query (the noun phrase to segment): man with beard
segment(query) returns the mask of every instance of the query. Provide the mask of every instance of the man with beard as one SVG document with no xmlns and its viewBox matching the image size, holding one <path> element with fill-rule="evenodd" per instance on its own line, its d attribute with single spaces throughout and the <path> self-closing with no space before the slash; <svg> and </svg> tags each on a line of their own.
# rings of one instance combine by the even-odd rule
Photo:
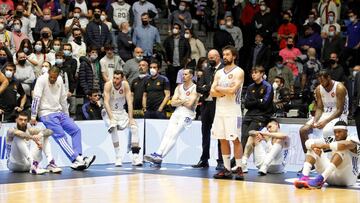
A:
<svg viewBox="0 0 360 203">
<path fill-rule="evenodd" d="M 143 94 L 146 86 L 145 85 L 150 76 L 148 73 L 148 62 L 145 60 L 141 60 L 139 63 L 139 68 L 138 66 L 139 72 L 139 76 L 132 81 L 131 88 L 132 96 L 134 113 L 134 117 L 144 117 L 144 114 L 142 102 Z"/>
<path fill-rule="evenodd" d="M 224 66 L 223 70 L 216 72 L 210 92 L 210 96 L 217 97 L 216 102 L 216 107 L 214 121 L 212 129 L 212 134 L 213 138 L 219 139 L 221 144 L 221 150 L 224 163 L 224 169 L 218 173 L 214 175 L 214 178 L 219 179 L 232 179 L 232 174 L 230 171 L 230 141 L 233 141 L 234 145 L 234 156 L 238 167 L 236 176 L 236 180 L 243 180 L 244 176 L 241 167 L 242 148 L 241 141 L 241 123 L 242 119 L 241 106 L 241 93 L 244 80 L 244 71 L 239 67 L 234 64 L 237 56 L 237 51 L 234 46 L 226 46 L 223 50 L 223 58 L 225 66 Z"/>
<path fill-rule="evenodd" d="M 139 144 L 138 127 L 136 122 L 133 118 L 133 106 L 129 84 L 125 79 L 123 71 L 119 70 L 115 70 L 113 74 L 113 79 L 105 83 L 104 92 L 104 105 L 105 109 L 102 113 L 103 119 L 104 120 L 112 139 L 116 157 L 115 166 L 119 167 L 122 166 L 122 155 L 120 154 L 119 139 L 118 131 L 122 131 L 126 128 L 129 128 L 131 135 L 131 148 L 133 156 L 132 165 L 135 166 L 142 166 L 142 162 L 141 158 L 139 154 L 140 149 Z M 128 109 L 128 113 L 125 111 L 124 106 L 126 102 Z"/>
<path fill-rule="evenodd" d="M 36 175 L 43 174 L 49 171 L 53 173 L 59 173 L 63 170 L 56 165 L 52 155 L 49 140 L 49 136 L 51 136 L 53 132 L 48 129 L 41 130 L 33 127 L 27 128 L 28 120 L 28 116 L 26 112 L 20 112 L 16 119 L 16 127 L 10 128 L 7 132 L 7 166 L 11 171 L 16 172 L 29 172 Z M 42 159 L 42 153 L 43 151 L 48 161 L 47 170 L 40 168 L 39 164 Z"/>
<path fill-rule="evenodd" d="M 44 74 L 39 77 L 35 85 L 33 96 L 33 100 L 31 108 L 31 124 L 35 126 L 37 122 L 35 118 L 39 115 L 40 120 L 46 127 L 54 132 L 53 137 L 72 163 L 71 168 L 75 170 L 85 170 L 92 164 L 96 157 L 95 156 L 87 157 L 82 155 L 81 131 L 80 129 L 69 116 L 67 100 L 67 93 L 65 90 L 63 79 L 59 76 L 60 72 L 60 69 L 56 67 L 51 67 L 47 74 Z M 71 136 L 72 142 L 72 147 L 68 142 L 65 132 Z"/>
</svg>

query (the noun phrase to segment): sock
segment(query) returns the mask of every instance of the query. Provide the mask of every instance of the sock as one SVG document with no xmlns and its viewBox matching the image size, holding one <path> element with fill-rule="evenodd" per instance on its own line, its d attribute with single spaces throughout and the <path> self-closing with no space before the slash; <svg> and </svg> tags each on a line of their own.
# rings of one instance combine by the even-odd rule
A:
<svg viewBox="0 0 360 203">
<path fill-rule="evenodd" d="M 83 157 L 80 155 L 79 154 L 76 158 L 76 161 L 81 162 L 83 162 Z"/>
<path fill-rule="evenodd" d="M 313 165 L 308 162 L 304 162 L 302 173 L 304 176 L 309 176 L 312 166 Z"/>
<path fill-rule="evenodd" d="M 246 165 L 247 163 L 248 157 L 244 156 L 243 156 L 241 160 L 242 162 L 242 164 Z"/>
<path fill-rule="evenodd" d="M 322 174 L 323 178 L 324 176 L 324 181 L 331 175 L 336 168 L 336 166 L 332 163 L 329 164 L 329 165 Z"/>
<path fill-rule="evenodd" d="M 118 146 L 116 147 L 114 147 L 115 155 L 116 158 L 118 158 L 120 153 L 120 147 Z"/>
<path fill-rule="evenodd" d="M 275 143 L 271 148 L 270 152 L 265 156 L 264 162 L 265 166 L 269 166 L 271 162 L 281 151 L 282 147 L 279 143 Z"/>
<path fill-rule="evenodd" d="M 227 170 L 230 170 L 231 169 L 230 156 L 231 155 L 222 155 L 224 166 Z"/>
<path fill-rule="evenodd" d="M 237 167 L 241 167 L 242 165 L 242 159 L 235 159 L 236 165 Z"/>
</svg>

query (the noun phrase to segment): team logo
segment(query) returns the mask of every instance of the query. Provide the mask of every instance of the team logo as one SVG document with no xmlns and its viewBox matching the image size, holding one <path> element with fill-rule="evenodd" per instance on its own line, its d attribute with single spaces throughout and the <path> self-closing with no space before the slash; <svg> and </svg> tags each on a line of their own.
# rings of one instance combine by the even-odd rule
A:
<svg viewBox="0 0 360 203">
<path fill-rule="evenodd" d="M 333 91 L 331 94 L 332 97 L 335 97 L 335 93 Z"/>
<path fill-rule="evenodd" d="M 263 94 L 264 93 L 264 89 L 260 89 L 260 94 Z"/>
<path fill-rule="evenodd" d="M 135 82 L 134 85 L 137 85 L 137 82 Z"/>
<path fill-rule="evenodd" d="M 160 86 L 160 82 L 157 82 L 156 85 L 159 86 Z"/>
<path fill-rule="evenodd" d="M 188 90 L 186 93 L 186 96 L 189 96 L 190 94 L 190 92 Z"/>
<path fill-rule="evenodd" d="M 229 74 L 228 79 L 232 79 L 233 78 L 233 74 Z"/>
<path fill-rule="evenodd" d="M 119 94 L 123 94 L 123 89 L 120 89 L 119 92 Z"/>
</svg>

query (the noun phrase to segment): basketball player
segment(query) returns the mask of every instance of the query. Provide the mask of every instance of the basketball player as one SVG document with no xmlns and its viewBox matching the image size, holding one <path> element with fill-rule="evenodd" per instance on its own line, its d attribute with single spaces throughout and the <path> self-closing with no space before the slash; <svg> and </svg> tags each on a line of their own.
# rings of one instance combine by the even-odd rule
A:
<svg viewBox="0 0 360 203">
<path fill-rule="evenodd" d="M 48 138 L 52 135 L 52 131 L 48 129 L 41 130 L 33 127 L 27 128 L 28 120 L 28 115 L 24 112 L 20 112 L 16 119 L 16 127 L 10 128 L 7 132 L 7 166 L 9 170 L 16 172 L 25 172 L 29 171 L 33 174 L 38 174 L 38 175 L 46 173 L 47 171 L 55 173 L 61 173 L 62 169 L 56 165 L 51 152 L 50 144 Z M 42 153 L 43 151 L 49 163 L 46 168 L 47 170 L 40 168 L 39 164 L 42 159 Z"/>
<path fill-rule="evenodd" d="M 244 71 L 239 67 L 234 64 L 236 57 L 237 50 L 232 46 L 227 46 L 223 48 L 223 59 L 225 67 L 221 70 L 216 72 L 213 83 L 211 87 L 210 94 L 213 97 L 217 97 L 216 102 L 216 108 L 214 122 L 212 128 L 212 137 L 220 140 L 222 155 L 224 163 L 224 169 L 218 173 L 214 175 L 214 178 L 219 179 L 228 179 L 232 178 L 232 174 L 230 171 L 230 141 L 234 142 L 234 156 L 238 167 L 236 177 L 237 180 L 243 180 L 244 176 L 241 167 L 242 148 L 241 143 L 241 126 L 242 122 L 241 101 L 241 93 L 244 80 Z"/>
<path fill-rule="evenodd" d="M 287 153 L 286 149 L 289 145 L 289 137 L 285 134 L 280 132 L 280 126 L 277 120 L 271 118 L 266 127 L 267 131 L 255 131 L 253 130 L 249 132 L 249 136 L 247 144 L 252 144 L 254 147 L 255 164 L 257 168 L 259 168 L 258 174 L 262 176 L 266 175 L 268 173 L 283 173 L 285 165 L 285 160 Z"/>
<path fill-rule="evenodd" d="M 177 139 L 183 130 L 189 128 L 192 122 L 196 115 L 195 111 L 199 97 L 196 91 L 196 86 L 192 80 L 194 73 L 195 72 L 191 69 L 186 68 L 183 72 L 183 84 L 178 85 L 175 90 L 171 103 L 172 106 L 176 107 L 176 108 L 169 121 L 168 126 L 164 134 L 160 145 L 157 151 L 149 155 L 144 156 L 145 160 L 155 164 L 161 165 L 163 159 L 169 152 L 173 147 Z"/>
<path fill-rule="evenodd" d="M 64 83 L 60 75 L 60 69 L 56 67 L 51 67 L 48 72 L 38 77 L 35 85 L 31 110 L 31 124 L 36 126 L 36 118 L 39 114 L 40 121 L 45 125 L 45 127 L 53 131 L 53 135 L 52 136 L 72 163 L 70 167 L 75 170 L 86 170 L 94 161 L 97 156 L 85 157 L 82 156 L 81 130 L 80 129 L 69 116 L 67 100 L 67 93 L 65 89 Z M 68 142 L 65 132 L 71 136 L 72 142 L 72 147 Z"/>
<path fill-rule="evenodd" d="M 139 145 L 138 129 L 136 121 L 133 118 L 133 106 L 131 92 L 128 82 L 125 80 L 124 73 L 120 70 L 115 70 L 113 74 L 113 79 L 105 83 L 104 90 L 104 105 L 105 109 L 103 109 L 102 114 L 104 120 L 112 139 L 116 157 L 115 166 L 119 167 L 122 166 L 122 157 L 120 153 L 118 130 L 123 130 L 129 126 L 131 133 L 131 148 L 133 156 L 132 165 L 135 166 L 142 166 L 142 161 L 139 155 L 140 148 Z M 125 111 L 124 106 L 127 102 L 128 109 L 128 113 Z"/>
<path fill-rule="evenodd" d="M 315 93 L 317 103 L 314 117 L 308 121 L 305 125 L 301 127 L 299 131 L 303 150 L 305 154 L 307 150 L 305 143 L 308 138 L 308 134 L 314 129 L 319 129 L 318 134 L 322 133 L 325 140 L 330 139 L 334 136 L 333 128 L 335 123 L 340 120 L 347 122 L 348 110 L 348 94 L 346 89 L 344 85 L 340 82 L 332 80 L 328 71 L 329 70 L 323 69 L 318 74 L 318 78 L 320 85 L 316 88 Z"/>
<path fill-rule="evenodd" d="M 308 139 L 305 144 L 307 149 L 307 152 L 305 161 L 300 179 L 294 182 L 295 187 L 300 188 L 321 188 L 326 181 L 329 185 L 346 186 L 354 185 L 357 181 L 358 169 L 358 160 L 360 153 L 360 143 L 357 137 L 348 135 L 347 124 L 343 121 L 338 121 L 333 128 L 336 140 L 330 143 L 326 143 L 324 139 Z M 311 168 L 314 165 L 318 175 L 314 179 L 310 179 L 309 175 Z M 332 151 L 332 155 L 331 159 L 327 158 L 326 154 L 324 154 L 324 150 L 330 150 Z"/>
</svg>

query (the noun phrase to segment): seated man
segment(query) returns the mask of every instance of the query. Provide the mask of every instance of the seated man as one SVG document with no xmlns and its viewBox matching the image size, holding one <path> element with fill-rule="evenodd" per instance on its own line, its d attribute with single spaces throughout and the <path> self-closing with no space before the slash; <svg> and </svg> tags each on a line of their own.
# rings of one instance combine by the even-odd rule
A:
<svg viewBox="0 0 360 203">
<path fill-rule="evenodd" d="M 266 127 L 268 131 L 257 131 L 251 130 L 249 133 L 248 143 L 254 144 L 254 148 L 255 164 L 257 168 L 259 168 L 258 174 L 264 176 L 268 173 L 282 173 L 284 172 L 286 153 L 286 149 L 289 145 L 289 137 L 285 134 L 280 132 L 280 126 L 278 120 L 273 119 L 268 122 Z"/>
<path fill-rule="evenodd" d="M 16 127 L 10 128 L 7 132 L 7 166 L 10 171 L 17 172 L 24 172 L 29 171 L 33 174 L 43 174 L 49 171 L 53 173 L 59 173 L 63 170 L 56 165 L 52 155 L 49 140 L 49 136 L 51 136 L 53 132 L 48 129 L 41 130 L 33 127 L 27 128 L 28 120 L 28 115 L 24 112 L 20 112 L 16 119 Z M 43 151 L 49 163 L 46 168 L 47 170 L 40 168 L 39 164 L 42 159 L 42 153 Z"/>
<path fill-rule="evenodd" d="M 162 162 L 162 160 L 170 151 L 173 148 L 178 137 L 182 131 L 190 127 L 192 121 L 196 115 L 195 108 L 196 110 L 197 102 L 199 97 L 196 91 L 196 85 L 192 81 L 194 73 L 192 69 L 185 69 L 183 75 L 183 84 L 177 86 L 174 92 L 174 95 L 171 101 L 171 105 L 177 108 L 176 109 L 170 118 L 168 126 L 165 132 L 160 145 L 157 151 L 149 155 L 145 155 L 144 157 L 146 161 L 156 164 L 160 166 Z"/>
<path fill-rule="evenodd" d="M 327 143 L 323 138 L 319 139 L 310 139 L 306 141 L 307 152 L 305 161 L 302 172 L 302 176 L 298 180 L 294 182 L 295 187 L 300 188 L 321 188 L 326 181 L 329 185 L 344 186 L 348 186 L 356 184 L 358 172 L 359 173 L 357 164 L 359 156 L 360 143 L 357 137 L 348 135 L 347 124 L 343 121 L 338 121 L 333 128 L 335 139 L 333 142 Z M 309 174 L 312 166 L 314 166 L 319 175 L 312 179 L 309 178 Z M 329 149 L 333 152 L 330 160 L 324 152 L 324 151 Z"/>
<path fill-rule="evenodd" d="M 92 90 L 91 90 L 87 96 L 89 100 L 88 102 L 84 103 L 82 107 L 82 111 L 84 119 L 89 120 L 102 120 L 102 117 L 101 112 L 103 108 L 103 105 L 101 104 L 100 97 L 101 96 L 99 92 L 99 90 L 94 89 Z"/>
</svg>

